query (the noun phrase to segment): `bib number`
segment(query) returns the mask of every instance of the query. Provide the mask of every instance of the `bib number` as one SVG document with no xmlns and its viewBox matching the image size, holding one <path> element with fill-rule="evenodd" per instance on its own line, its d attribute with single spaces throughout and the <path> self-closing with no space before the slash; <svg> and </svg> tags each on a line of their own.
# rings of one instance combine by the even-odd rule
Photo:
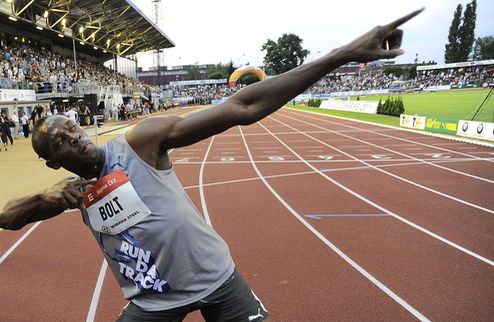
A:
<svg viewBox="0 0 494 322">
<path fill-rule="evenodd" d="M 151 212 L 137 194 L 127 176 L 123 170 L 118 170 L 107 175 L 98 180 L 95 185 L 85 192 L 83 196 L 83 203 L 86 209 L 91 227 L 98 232 L 109 234 L 117 234 L 125 230 L 141 221 L 148 216 Z"/>
</svg>

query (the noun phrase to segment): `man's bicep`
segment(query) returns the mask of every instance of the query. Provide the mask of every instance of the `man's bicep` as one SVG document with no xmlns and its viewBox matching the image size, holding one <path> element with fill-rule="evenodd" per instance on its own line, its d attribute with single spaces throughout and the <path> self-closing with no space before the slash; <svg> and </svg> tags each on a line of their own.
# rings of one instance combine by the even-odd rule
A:
<svg viewBox="0 0 494 322">
<path fill-rule="evenodd" d="M 242 118 L 240 109 L 228 103 L 224 103 L 189 115 L 171 124 L 168 132 L 162 143 L 168 148 L 175 148 L 189 145 L 220 133 L 234 126 L 239 125 Z"/>
</svg>

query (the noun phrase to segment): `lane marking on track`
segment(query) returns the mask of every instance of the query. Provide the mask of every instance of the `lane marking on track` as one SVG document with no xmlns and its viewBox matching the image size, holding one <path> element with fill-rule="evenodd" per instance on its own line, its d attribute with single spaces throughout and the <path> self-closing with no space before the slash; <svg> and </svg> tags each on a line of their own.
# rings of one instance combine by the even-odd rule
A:
<svg viewBox="0 0 494 322">
<path fill-rule="evenodd" d="M 362 129 L 350 125 L 346 125 L 332 121 L 324 120 L 325 122 L 336 125 L 342 126 L 348 128 L 357 129 L 361 132 L 368 132 L 376 134 L 384 137 L 393 139 L 414 144 L 444 151 L 461 155 L 473 158 L 479 158 L 473 155 L 452 150 L 445 148 L 440 147 L 430 144 L 428 144 L 412 140 L 416 138 L 407 139 L 402 137 L 398 137 L 385 134 L 377 131 Z M 316 120 L 322 120 L 319 118 L 309 116 L 307 112 L 299 112 L 301 113 L 287 111 L 287 113 L 294 114 L 298 116 L 301 114 L 305 114 L 304 116 L 311 119 Z M 442 137 L 428 136 L 427 133 L 416 133 L 419 134 L 424 135 L 424 138 L 432 138 L 437 140 Z M 399 128 L 395 128 L 396 131 L 403 131 L 407 132 L 407 130 Z M 376 127 L 383 126 L 365 122 L 364 123 L 372 125 Z M 334 116 L 328 116 L 324 114 L 317 114 L 329 118 Z M 353 122 L 358 122 L 354 120 L 344 119 Z M 488 159 L 484 161 L 494 162 L 494 160 L 488 160 Z M 461 142 L 457 144 L 465 144 L 465 142 Z"/>
<path fill-rule="evenodd" d="M 222 185 L 245 182 L 256 180 L 260 179 L 257 177 L 249 177 L 247 178 L 221 181 L 203 184 L 204 187 Z M 369 166 L 356 166 L 354 167 L 350 167 L 327 169 L 323 168 L 319 169 L 322 173 L 331 172 L 345 171 L 362 170 L 367 170 L 373 168 Z M 316 171 L 305 171 L 303 172 L 289 172 L 291 173 L 264 176 L 268 179 L 312 174 L 317 173 Z M 397 167 L 409 166 L 418 165 L 422 165 L 415 162 L 408 162 L 410 163 L 388 164 L 379 166 L 375 166 L 380 168 Z M 225 159 L 225 161 L 219 162 L 206 162 L 205 165 L 212 164 L 223 164 L 229 160 Z M 235 161 L 231 163 L 246 164 L 251 164 L 251 161 Z M 189 186 L 185 186 L 184 189 L 194 189 L 199 187 L 199 185 L 193 185 Z M 276 162 L 255 161 L 257 164 L 276 163 Z M 307 162 L 312 163 L 316 163 L 321 161 L 315 160 L 306 160 Z M 451 162 L 451 160 L 446 161 L 436 161 L 441 163 Z M 303 161 L 298 160 L 293 162 L 303 163 Z M 469 161 L 476 161 L 478 160 L 469 159 Z M 198 162 L 192 163 L 190 164 L 199 164 Z"/>
<path fill-rule="evenodd" d="M 386 148 L 381 145 L 377 145 L 370 142 L 351 137 L 340 133 L 333 130 L 326 129 L 330 133 L 334 133 L 351 139 L 359 142 L 363 142 L 376 147 L 379 148 L 407 157 L 429 164 L 427 160 L 413 157 L 413 155 L 423 155 L 423 153 L 413 153 L 407 154 Z M 436 165 L 430 164 L 439 168 L 462 175 L 470 177 L 479 180 L 491 183 L 494 183 L 494 181 L 467 173 L 453 169 Z M 440 153 L 426 153 L 425 156 L 432 156 L 436 158 L 444 155 Z M 304 122 L 306 121 L 298 120 L 306 124 L 310 124 L 314 127 L 322 129 L 325 129 L 325 128 L 312 123 Z M 471 156 L 463 153 L 457 152 L 457 154 L 465 155 L 477 159 L 480 157 Z M 366 132 L 377 133 L 372 131 L 363 129 L 362 132 Z M 492 162 L 489 158 L 483 158 L 484 161 Z M 450 156 L 444 156 L 444 158 L 450 158 Z M 387 137 L 394 138 L 387 135 L 383 135 Z M 283 116 L 291 119 L 293 119 L 287 116 Z M 345 125 L 341 125 L 347 127 L 352 127 Z M 399 137 L 395 139 L 401 140 Z M 315 118 L 309 117 L 311 119 Z M 429 147 L 434 147 L 433 145 Z M 333 122 L 327 121 L 331 123 Z"/>
<path fill-rule="evenodd" d="M 384 213 L 385 214 L 311 214 L 303 215 L 306 217 L 315 219 L 319 220 L 323 217 L 392 217 L 388 214 Z"/>
<path fill-rule="evenodd" d="M 492 180 L 449 168 L 416 158 L 412 156 L 396 151 L 368 142 L 355 138 L 346 135 L 332 130 L 326 129 L 327 132 L 337 134 L 351 139 L 360 142 L 366 143 L 370 145 L 375 146 L 387 151 L 427 164 L 448 171 L 461 175 L 466 176 L 478 180 L 494 184 L 494 180 Z M 307 124 L 311 125 L 314 127 L 324 129 L 324 128 L 317 125 L 287 116 L 282 116 L 291 120 L 295 120 Z M 439 158 L 441 155 L 445 158 L 449 158 L 440 153 L 429 153 L 425 155 L 431 156 L 434 158 Z M 337 148 L 332 146 L 325 143 L 322 143 L 324 145 L 332 148 L 352 158 L 354 158 L 349 154 L 345 153 Z M 321 141 L 317 139 L 310 135 L 305 135 L 308 137 L 321 143 Z M 439 194 L 444 195 L 440 192 L 432 189 L 429 191 Z M 489 212 L 494 214 L 494 211 L 483 208 L 482 210 Z M 425 188 L 423 189 L 431 189 L 416 183 L 411 183 L 420 186 Z M 302 133 L 302 132 L 298 130 L 288 126 L 287 127 L 299 132 Z M 404 178 L 401 178 L 405 181 L 411 181 Z M 286 125 L 286 124 L 278 120 L 276 121 Z M 455 201 L 463 202 L 459 199 Z M 378 156 L 379 155 L 374 155 L 371 157 Z M 396 176 L 390 173 L 389 175 Z M 456 198 L 451 196 L 450 196 L 452 198 Z"/>
<path fill-rule="evenodd" d="M 287 203 L 274 189 L 267 181 L 258 168 L 254 161 L 245 138 L 242 135 L 242 138 L 253 167 L 255 171 L 263 183 L 287 210 L 294 216 L 307 228 L 324 243 L 343 259 L 371 282 L 379 288 L 386 294 L 417 318 L 422 321 L 431 321 L 414 308 L 368 272 L 332 243 L 310 224 Z M 242 134 L 242 130 L 239 126 L 240 133 Z"/>
<path fill-rule="evenodd" d="M 215 136 L 213 136 L 210 142 L 201 165 L 199 173 L 199 186 L 200 198 L 203 211 L 203 214 L 208 225 L 212 226 L 211 220 L 209 215 L 204 194 L 204 184 L 203 180 L 204 170 L 207 158 L 212 146 Z"/>
<path fill-rule="evenodd" d="M 95 318 L 97 307 L 98 305 L 101 292 L 108 265 L 106 260 L 107 259 L 103 258 L 103 262 L 101 266 L 100 270 L 96 284 L 93 294 L 86 321 L 87 322 L 93 322 Z"/>
<path fill-rule="evenodd" d="M 271 135 L 279 140 L 281 144 L 282 144 L 290 150 L 308 166 L 324 177 L 328 180 L 342 189 L 348 192 L 361 200 L 378 209 L 415 228 L 451 246 L 488 264 L 494 267 L 494 261 L 488 259 L 449 240 L 428 230 L 427 229 L 412 222 L 377 204 L 354 191 L 345 186 L 327 175 L 316 168 L 311 164 L 306 161 L 282 141 L 273 134 L 271 132 Z M 276 120 L 278 122 L 310 138 L 310 136 L 296 129 L 295 129 L 284 123 Z M 328 144 L 313 137 L 313 139 L 325 145 L 329 146 Z M 386 173 L 386 171 L 378 168 L 375 169 Z M 262 126 L 270 133 L 270 131 L 261 124 L 259 123 Z M 271 116 L 270 118 L 274 120 Z"/>
<path fill-rule="evenodd" d="M 8 251 L 1 256 L 3 257 L 0 257 L 0 265 L 24 240 L 41 224 L 41 221 L 38 221 L 26 232 L 10 247 L 10 249 L 6 250 Z"/>
<path fill-rule="evenodd" d="M 374 159 L 359 159 L 359 161 L 354 160 L 342 159 L 333 159 L 335 156 L 340 156 L 338 153 L 332 156 L 310 155 L 312 157 L 316 157 L 319 159 L 305 159 L 309 162 L 314 163 L 354 163 L 362 161 L 380 163 L 388 163 L 390 162 L 395 163 L 408 162 L 402 165 L 425 165 L 425 163 L 418 161 L 414 161 L 409 158 L 405 159 L 387 159 L 383 160 L 372 158 Z M 467 162 L 477 162 L 480 160 L 472 159 L 452 159 L 444 159 L 440 160 L 436 159 L 424 159 L 431 163 L 440 164 L 446 163 Z M 295 163 L 304 163 L 299 160 L 283 160 L 279 161 L 263 160 L 257 160 L 256 163 L 272 164 Z M 202 164 L 202 161 L 187 161 L 191 159 L 197 159 L 196 157 L 190 158 L 183 158 L 188 164 Z M 211 164 L 217 164 L 222 163 L 219 161 L 208 161 L 204 164 L 208 165 Z M 235 162 L 241 164 L 243 163 L 250 164 L 250 161 L 237 161 Z M 171 160 L 175 163 L 181 160 Z M 243 156 L 235 156 L 238 158 L 243 158 Z M 381 167 L 385 167 L 385 165 Z"/>
</svg>

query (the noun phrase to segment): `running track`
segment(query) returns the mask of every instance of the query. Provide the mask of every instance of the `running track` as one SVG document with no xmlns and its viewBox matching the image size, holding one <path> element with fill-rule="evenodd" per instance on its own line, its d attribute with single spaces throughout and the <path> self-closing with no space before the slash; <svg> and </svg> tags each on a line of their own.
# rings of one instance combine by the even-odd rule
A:
<svg viewBox="0 0 494 322">
<path fill-rule="evenodd" d="M 177 174 L 198 208 L 228 243 L 238 268 L 267 307 L 274 321 L 411 321 L 415 320 L 448 321 L 492 321 L 494 316 L 494 149 L 378 126 L 283 109 L 259 123 L 246 127 L 238 127 L 189 147 L 173 150 L 171 154 Z M 75 212 L 38 224 L 33 224 L 17 232 L 0 231 L 0 321 L 113 321 L 125 303 L 113 277 L 106 267 L 96 243 Z M 200 321 L 200 316 L 194 313 L 185 321 Z"/>
</svg>

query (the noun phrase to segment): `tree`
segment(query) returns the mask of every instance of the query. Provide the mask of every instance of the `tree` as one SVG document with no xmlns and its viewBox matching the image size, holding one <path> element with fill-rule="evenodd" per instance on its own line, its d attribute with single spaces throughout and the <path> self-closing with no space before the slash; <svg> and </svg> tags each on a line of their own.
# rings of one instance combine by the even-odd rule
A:
<svg viewBox="0 0 494 322">
<path fill-rule="evenodd" d="M 310 51 L 302 48 L 302 44 L 303 40 L 295 34 L 284 34 L 275 42 L 269 38 L 262 46 L 262 51 L 266 51 L 266 54 L 264 58 L 264 63 L 267 74 L 280 74 L 292 69 L 302 64 L 307 56 L 309 55 Z"/>
<path fill-rule="evenodd" d="M 457 62 L 457 54 L 459 45 L 458 42 L 458 31 L 461 21 L 462 5 L 458 3 L 449 31 L 448 38 L 448 42 L 445 47 L 445 63 Z"/>
<path fill-rule="evenodd" d="M 196 65 L 191 65 L 187 67 L 186 68 L 186 69 L 189 81 L 190 80 L 197 80 L 199 75 L 199 67 Z"/>
<path fill-rule="evenodd" d="M 248 85 L 258 82 L 259 80 L 256 75 L 252 74 L 245 74 L 240 77 L 237 83 L 239 84 L 243 84 Z"/>
<path fill-rule="evenodd" d="M 417 66 L 416 64 L 410 68 L 409 73 L 409 74 L 408 78 L 411 79 L 415 79 L 417 76 Z"/>
<path fill-rule="evenodd" d="M 489 36 L 485 37 L 478 37 L 475 43 L 473 57 L 474 60 L 481 60 L 494 59 L 494 36 Z"/>
<path fill-rule="evenodd" d="M 235 69 L 233 66 L 233 62 L 231 60 L 229 63 L 224 65 L 221 63 L 217 64 L 213 67 L 208 68 L 207 74 L 207 78 L 210 79 L 228 79 Z"/>
<path fill-rule="evenodd" d="M 462 23 L 458 30 L 458 41 L 459 45 L 458 52 L 458 61 L 467 61 L 472 51 L 473 46 L 475 39 L 474 33 L 475 29 L 476 21 L 476 6 L 477 8 L 476 0 L 473 1 L 467 5 L 463 16 Z"/>
<path fill-rule="evenodd" d="M 397 66 L 388 66 L 390 67 L 386 67 L 383 72 L 386 75 L 392 74 L 397 77 L 398 77 L 402 76 L 404 72 L 402 68 Z"/>
</svg>

